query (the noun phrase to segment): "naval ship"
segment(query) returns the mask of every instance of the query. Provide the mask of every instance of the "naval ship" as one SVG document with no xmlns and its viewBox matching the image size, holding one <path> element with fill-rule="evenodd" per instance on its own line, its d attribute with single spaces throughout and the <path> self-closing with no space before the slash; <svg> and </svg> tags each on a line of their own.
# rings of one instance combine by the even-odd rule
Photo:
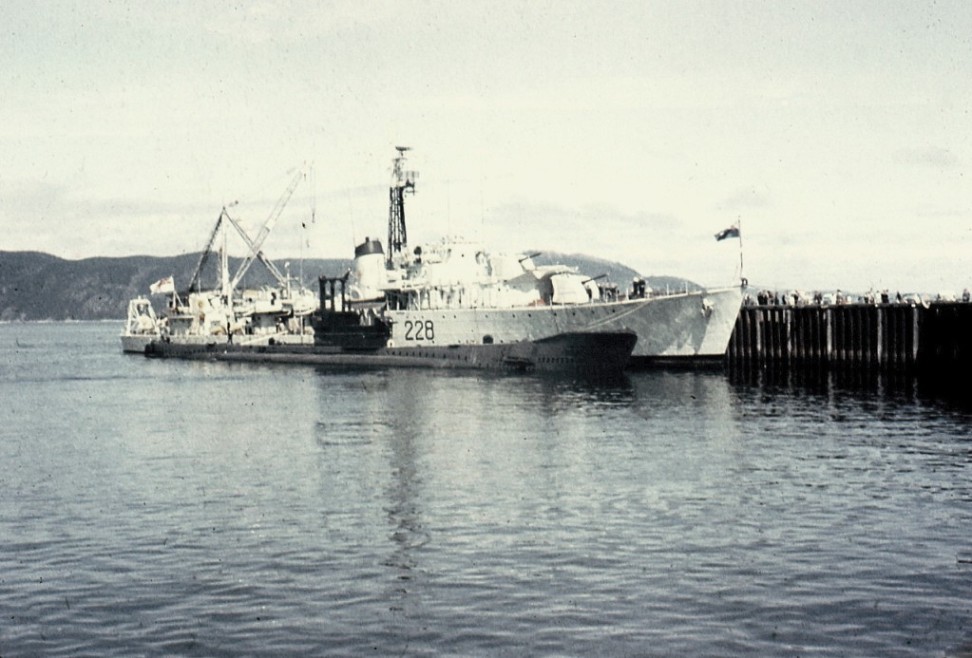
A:
<svg viewBox="0 0 972 658">
<path fill-rule="evenodd" d="M 660 294 L 651 290 L 643 279 L 635 279 L 626 294 L 568 265 L 537 265 L 534 260 L 538 254 L 493 254 L 477 243 L 454 239 L 409 247 L 404 198 L 416 191 L 417 172 L 407 169 L 406 147 L 396 147 L 398 154 L 393 161 L 388 224 L 387 255 L 379 239 L 366 238 L 357 248 L 347 283 L 350 308 L 358 313 L 364 323 L 385 326 L 388 348 L 510 344 L 567 334 L 632 332 L 637 338 L 629 364 L 637 366 L 722 362 L 741 305 L 742 291 L 740 286 Z"/>
</svg>

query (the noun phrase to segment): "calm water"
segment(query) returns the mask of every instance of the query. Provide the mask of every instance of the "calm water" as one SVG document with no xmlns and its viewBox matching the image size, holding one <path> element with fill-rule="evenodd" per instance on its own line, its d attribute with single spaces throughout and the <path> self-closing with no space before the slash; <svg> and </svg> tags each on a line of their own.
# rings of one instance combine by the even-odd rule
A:
<svg viewBox="0 0 972 658">
<path fill-rule="evenodd" d="M 641 372 L 607 384 L 412 371 L 328 372 L 304 368 L 157 361 L 120 354 L 117 324 L 0 324 L 0 656 L 271 655 L 970 656 L 972 641 L 972 411 L 960 403 L 927 395 L 915 384 L 846 387 L 832 380 L 781 383 L 712 373 Z"/>
</svg>

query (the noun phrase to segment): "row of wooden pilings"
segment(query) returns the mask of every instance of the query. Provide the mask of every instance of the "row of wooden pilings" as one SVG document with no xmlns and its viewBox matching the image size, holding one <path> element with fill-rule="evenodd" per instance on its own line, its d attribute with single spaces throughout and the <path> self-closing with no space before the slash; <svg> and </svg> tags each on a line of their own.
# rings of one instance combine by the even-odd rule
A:
<svg viewBox="0 0 972 658">
<path fill-rule="evenodd" d="M 972 303 L 954 302 L 937 302 L 927 306 L 902 304 L 862 304 L 794 306 L 762 305 L 742 307 L 727 351 L 727 358 L 732 365 L 771 365 L 855 367 L 898 371 L 931 370 L 972 365 Z"/>
</svg>

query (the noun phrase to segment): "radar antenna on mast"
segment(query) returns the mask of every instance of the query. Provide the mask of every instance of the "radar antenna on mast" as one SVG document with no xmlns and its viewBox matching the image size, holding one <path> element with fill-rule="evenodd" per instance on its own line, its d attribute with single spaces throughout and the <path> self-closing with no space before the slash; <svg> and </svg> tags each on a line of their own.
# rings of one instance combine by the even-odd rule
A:
<svg viewBox="0 0 972 658">
<path fill-rule="evenodd" d="M 401 255 L 405 250 L 407 243 L 407 234 L 404 204 L 404 195 L 408 193 L 415 194 L 415 182 L 418 176 L 416 171 L 405 169 L 406 158 L 404 153 L 412 149 L 406 146 L 396 146 L 399 155 L 393 161 L 392 179 L 390 189 L 390 204 L 388 230 L 388 238 L 389 252 L 386 264 L 390 269 L 395 256 Z"/>
</svg>

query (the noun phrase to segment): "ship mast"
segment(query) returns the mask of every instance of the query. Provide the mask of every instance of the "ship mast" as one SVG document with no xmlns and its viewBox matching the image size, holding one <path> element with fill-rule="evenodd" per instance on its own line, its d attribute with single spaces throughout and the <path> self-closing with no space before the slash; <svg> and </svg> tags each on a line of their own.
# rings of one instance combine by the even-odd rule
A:
<svg viewBox="0 0 972 658">
<path fill-rule="evenodd" d="M 387 267 L 392 268 L 395 257 L 403 253 L 407 244 L 407 235 L 404 202 L 404 197 L 407 192 L 414 194 L 417 172 L 405 169 L 405 153 L 411 147 L 397 146 L 398 155 L 393 162 L 392 181 L 391 179 L 388 231 L 388 239 L 389 251 L 386 263 Z"/>
</svg>

